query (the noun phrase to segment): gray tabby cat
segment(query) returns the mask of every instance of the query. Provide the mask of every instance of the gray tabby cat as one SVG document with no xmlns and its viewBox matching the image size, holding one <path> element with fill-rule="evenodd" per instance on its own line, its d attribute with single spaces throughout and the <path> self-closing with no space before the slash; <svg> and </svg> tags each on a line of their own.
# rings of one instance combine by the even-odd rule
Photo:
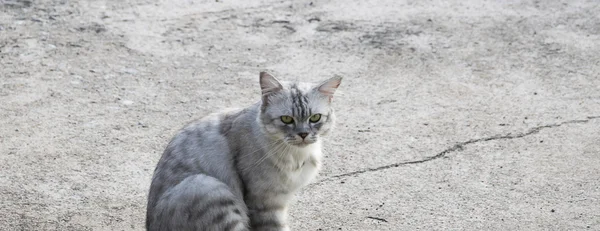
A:
<svg viewBox="0 0 600 231">
<path fill-rule="evenodd" d="M 262 92 L 262 100 L 247 108 L 231 110 L 210 115 L 185 127 L 171 140 L 156 167 L 148 197 L 146 229 L 153 230 L 289 230 L 287 219 L 288 206 L 295 192 L 310 182 L 320 170 L 322 137 L 332 130 L 335 119 L 331 101 L 335 91 L 341 82 L 341 77 L 335 77 L 316 85 L 301 83 L 281 82 L 266 72 L 260 72 L 260 85 Z"/>
</svg>

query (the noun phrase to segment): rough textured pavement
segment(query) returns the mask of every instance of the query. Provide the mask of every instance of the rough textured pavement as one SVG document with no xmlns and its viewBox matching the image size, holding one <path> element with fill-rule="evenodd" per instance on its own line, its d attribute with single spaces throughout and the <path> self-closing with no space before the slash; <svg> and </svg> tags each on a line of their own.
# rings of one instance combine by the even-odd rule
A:
<svg viewBox="0 0 600 231">
<path fill-rule="evenodd" d="M 267 69 L 282 79 L 316 81 L 338 74 L 346 77 L 335 100 L 339 118 L 338 129 L 326 142 L 325 166 L 317 181 L 300 192 L 291 212 L 291 226 L 295 230 L 600 230 L 600 13 L 598 1 L 404 1 L 390 0 L 266 1 L 218 0 L 143 1 L 0 0 L 0 225 L 2 230 L 143 230 L 147 190 L 155 164 L 170 137 L 187 122 L 222 108 L 248 105 L 259 99 L 258 71 Z"/>
</svg>

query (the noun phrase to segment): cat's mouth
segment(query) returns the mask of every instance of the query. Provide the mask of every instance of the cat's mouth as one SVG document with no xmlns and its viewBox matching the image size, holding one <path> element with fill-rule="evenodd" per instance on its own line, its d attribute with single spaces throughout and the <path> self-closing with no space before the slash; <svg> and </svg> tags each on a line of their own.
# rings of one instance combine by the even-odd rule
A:
<svg viewBox="0 0 600 231">
<path fill-rule="evenodd" d="M 301 142 L 295 145 L 299 147 L 304 147 L 310 144 L 305 142 Z"/>
<path fill-rule="evenodd" d="M 300 147 L 304 147 L 314 143 L 316 142 L 313 140 L 291 140 L 287 142 L 291 144 L 292 144 L 292 145 Z"/>
</svg>

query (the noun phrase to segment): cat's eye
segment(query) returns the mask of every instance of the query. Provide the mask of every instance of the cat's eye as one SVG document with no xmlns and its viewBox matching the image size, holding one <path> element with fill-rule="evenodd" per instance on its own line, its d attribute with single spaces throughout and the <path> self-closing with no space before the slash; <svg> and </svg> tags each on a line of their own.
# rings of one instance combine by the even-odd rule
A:
<svg viewBox="0 0 600 231">
<path fill-rule="evenodd" d="M 293 118 L 290 116 L 282 116 L 280 117 L 282 122 L 286 124 L 290 124 L 293 123 Z"/>
<path fill-rule="evenodd" d="M 321 118 L 321 114 L 315 114 L 313 115 L 309 118 L 310 122 L 314 123 L 318 122 Z"/>
</svg>

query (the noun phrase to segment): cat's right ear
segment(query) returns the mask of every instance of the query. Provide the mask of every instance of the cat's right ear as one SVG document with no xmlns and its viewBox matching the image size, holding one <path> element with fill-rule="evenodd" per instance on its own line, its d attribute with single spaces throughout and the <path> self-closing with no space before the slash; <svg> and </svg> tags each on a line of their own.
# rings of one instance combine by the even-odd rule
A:
<svg viewBox="0 0 600 231">
<path fill-rule="evenodd" d="M 274 77 L 270 74 L 266 72 L 260 72 L 260 85 L 263 97 L 267 96 L 273 93 L 280 91 L 283 87 L 279 81 Z"/>
</svg>

